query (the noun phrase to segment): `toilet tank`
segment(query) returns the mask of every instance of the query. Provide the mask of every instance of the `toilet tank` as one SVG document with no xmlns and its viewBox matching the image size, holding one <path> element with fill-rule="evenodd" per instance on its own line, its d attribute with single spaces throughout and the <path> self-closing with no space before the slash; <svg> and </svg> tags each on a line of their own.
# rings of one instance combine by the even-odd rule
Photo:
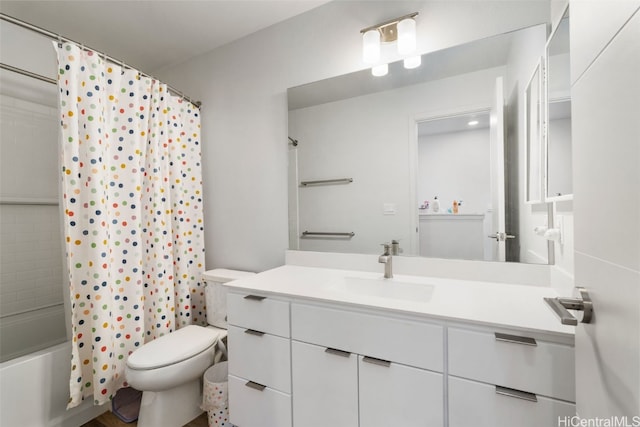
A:
<svg viewBox="0 0 640 427">
<path fill-rule="evenodd" d="M 248 277 L 256 274 L 251 272 L 226 269 L 213 269 L 203 273 L 202 278 L 206 285 L 205 288 L 207 323 L 219 328 L 227 329 L 227 310 L 226 297 L 227 289 L 222 284 L 235 280 Z"/>
</svg>

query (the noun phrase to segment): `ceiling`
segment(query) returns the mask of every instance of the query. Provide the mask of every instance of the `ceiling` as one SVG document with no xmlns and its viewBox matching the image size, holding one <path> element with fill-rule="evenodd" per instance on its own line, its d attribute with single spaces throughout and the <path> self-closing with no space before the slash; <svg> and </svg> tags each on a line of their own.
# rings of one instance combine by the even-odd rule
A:
<svg viewBox="0 0 640 427">
<path fill-rule="evenodd" d="M 483 129 L 488 129 L 490 125 L 490 115 L 488 111 L 484 111 L 453 116 L 432 120 L 421 122 L 418 125 L 418 136 L 421 137 L 467 131 Z M 477 124 L 469 124 L 472 122 L 477 122 Z"/>
<path fill-rule="evenodd" d="M 69 0 L 63 1 L 1 0 L 0 12 L 76 41 L 146 72 L 151 73 L 182 62 L 321 5 L 329 0 L 154 0 L 139 1 Z"/>
</svg>

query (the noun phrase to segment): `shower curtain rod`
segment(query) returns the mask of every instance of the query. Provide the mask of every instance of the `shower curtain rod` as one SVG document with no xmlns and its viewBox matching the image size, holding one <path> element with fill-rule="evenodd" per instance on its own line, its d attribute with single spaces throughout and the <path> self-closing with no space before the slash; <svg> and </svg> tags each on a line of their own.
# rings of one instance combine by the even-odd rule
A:
<svg viewBox="0 0 640 427">
<path fill-rule="evenodd" d="M 122 61 L 99 52 L 83 44 L 70 39 L 42 28 L 2 13 L 0 13 L 0 19 L 45 36 L 50 38 L 59 42 L 68 42 L 73 43 L 79 46 L 84 50 L 91 50 L 97 52 L 107 60 L 120 65 L 124 68 L 135 69 L 127 65 Z M 167 86 L 168 90 L 186 100 L 201 109 L 202 104 L 201 101 L 195 101 L 178 90 L 168 85 Z M 48 80 L 45 76 L 26 74 L 31 72 L 22 73 L 20 69 L 10 70 L 36 78 L 42 79 L 41 77 Z M 146 73 L 136 70 L 142 76 L 158 81 L 160 80 Z M 5 68 L 3 63 L 3 68 Z M 56 84 L 58 83 L 54 80 Z"/>
<path fill-rule="evenodd" d="M 0 69 L 2 69 L 17 73 L 23 75 L 36 79 L 52 84 L 56 85 L 58 83 L 55 79 L 44 76 L 16 67 L 6 64 L 0 62 Z"/>
</svg>

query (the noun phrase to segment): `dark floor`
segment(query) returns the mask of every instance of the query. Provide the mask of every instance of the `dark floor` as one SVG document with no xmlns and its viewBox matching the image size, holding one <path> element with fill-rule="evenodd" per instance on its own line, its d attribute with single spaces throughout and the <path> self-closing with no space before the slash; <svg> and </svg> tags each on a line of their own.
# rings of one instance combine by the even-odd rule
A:
<svg viewBox="0 0 640 427">
<path fill-rule="evenodd" d="M 98 417 L 82 425 L 81 427 L 130 427 L 137 426 L 136 422 L 129 423 L 125 423 L 119 419 L 109 411 L 107 411 Z M 207 413 L 206 412 L 201 415 L 184 426 L 185 427 L 208 427 Z"/>
</svg>

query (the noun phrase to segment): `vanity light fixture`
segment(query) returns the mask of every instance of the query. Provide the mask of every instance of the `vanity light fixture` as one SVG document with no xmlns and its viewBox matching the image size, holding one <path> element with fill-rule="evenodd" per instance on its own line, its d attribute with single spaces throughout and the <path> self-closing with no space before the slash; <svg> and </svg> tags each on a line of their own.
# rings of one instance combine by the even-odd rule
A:
<svg viewBox="0 0 640 427">
<path fill-rule="evenodd" d="M 398 53 L 404 57 L 404 67 L 408 69 L 419 67 L 421 63 L 421 57 L 414 54 L 416 47 L 416 22 L 414 18 L 418 15 L 418 11 L 360 30 L 363 37 L 363 61 L 367 64 L 372 66 L 372 74 L 375 76 L 382 76 L 388 74 L 388 65 L 386 62 L 380 63 L 381 55 L 381 44 L 397 41 L 397 45 Z"/>
<path fill-rule="evenodd" d="M 404 62 L 404 67 L 407 69 L 413 69 L 419 67 L 421 64 L 421 56 L 419 55 L 415 55 L 417 56 L 412 56 L 404 59 L 403 64 Z"/>
<path fill-rule="evenodd" d="M 388 64 L 386 63 L 382 63 L 384 64 L 374 65 L 372 68 L 372 75 L 378 77 L 384 76 L 389 73 L 388 72 Z"/>
</svg>

